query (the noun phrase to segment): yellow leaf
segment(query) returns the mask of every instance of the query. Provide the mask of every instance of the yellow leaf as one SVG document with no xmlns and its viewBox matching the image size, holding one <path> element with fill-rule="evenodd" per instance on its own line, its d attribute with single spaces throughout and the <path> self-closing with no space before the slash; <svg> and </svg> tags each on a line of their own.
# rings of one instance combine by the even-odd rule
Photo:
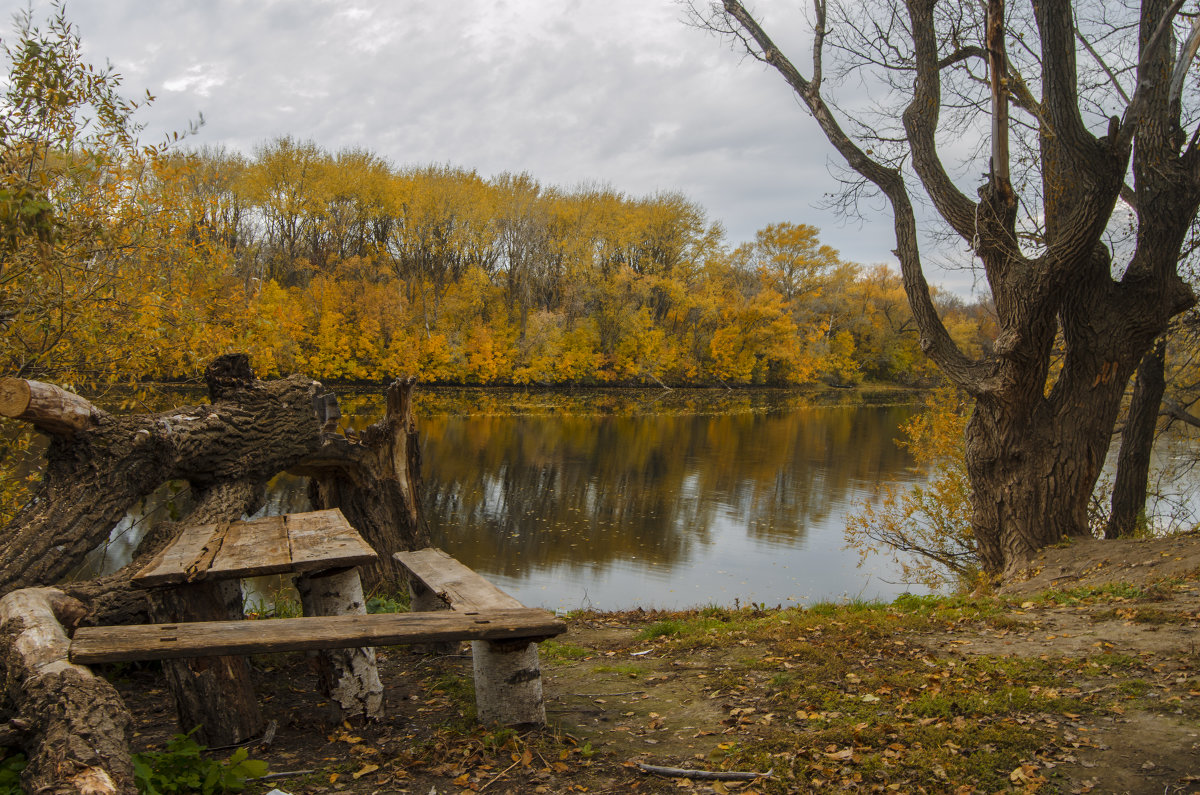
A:
<svg viewBox="0 0 1200 795">
<path fill-rule="evenodd" d="M 353 774 L 353 778 L 356 780 L 379 769 L 378 765 L 370 764 L 365 765 L 359 770 Z"/>
</svg>

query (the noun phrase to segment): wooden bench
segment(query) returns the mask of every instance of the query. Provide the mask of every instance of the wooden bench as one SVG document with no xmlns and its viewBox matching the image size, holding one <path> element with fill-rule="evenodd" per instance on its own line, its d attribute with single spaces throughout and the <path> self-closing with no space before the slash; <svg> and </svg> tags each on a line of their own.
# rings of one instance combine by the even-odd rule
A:
<svg viewBox="0 0 1200 795">
<path fill-rule="evenodd" d="M 546 610 L 527 608 L 439 549 L 427 549 L 395 556 L 412 574 L 410 587 L 414 594 L 414 612 L 399 614 L 356 614 L 253 621 L 235 620 L 167 623 L 135 626 L 81 627 L 74 633 L 69 654 L 71 661 L 80 664 L 161 659 L 166 660 L 304 650 L 320 650 L 472 640 L 478 717 L 482 723 L 508 725 L 545 723 L 536 643 L 566 631 L 565 623 Z"/>
<path fill-rule="evenodd" d="M 532 634 L 528 637 L 472 639 L 473 668 L 478 719 L 485 724 L 545 724 L 545 715 L 537 643 L 550 635 L 537 636 Z M 408 570 L 412 609 L 417 615 L 424 611 L 439 611 L 464 616 L 500 611 L 529 610 L 518 601 L 440 549 L 427 548 L 422 550 L 396 553 L 393 557 Z M 556 624 L 565 632 L 565 624 L 556 620 Z"/>
</svg>

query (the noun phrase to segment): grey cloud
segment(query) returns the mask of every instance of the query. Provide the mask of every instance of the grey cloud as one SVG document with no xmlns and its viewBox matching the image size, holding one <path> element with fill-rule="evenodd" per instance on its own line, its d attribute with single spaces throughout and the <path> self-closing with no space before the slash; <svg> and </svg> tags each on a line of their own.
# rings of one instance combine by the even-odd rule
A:
<svg viewBox="0 0 1200 795">
<path fill-rule="evenodd" d="M 129 95 L 149 88 L 159 99 L 145 118 L 155 138 L 204 112 L 207 124 L 193 141 L 250 152 L 259 143 L 287 133 L 332 149 L 365 147 L 397 164 L 451 163 L 490 174 L 525 170 L 546 184 L 604 183 L 632 195 L 678 190 L 700 203 L 727 228 L 731 243 L 753 238 L 754 230 L 783 219 L 820 226 L 823 240 L 859 262 L 893 261 L 891 222 L 886 212 L 864 225 L 843 223 L 819 204 L 837 186 L 827 166 L 831 150 L 780 79 L 754 62 L 741 61 L 718 40 L 682 25 L 680 8 L 668 0 L 607 0 L 603 2 L 466 1 L 344 2 L 301 0 L 278 2 L 108 0 L 69 6 L 93 60 L 109 59 L 125 76 Z M 802 46 L 805 35 L 795 20 L 787 20 L 779 38 L 785 46 Z M 48 0 L 36 0 L 35 15 L 48 7 Z"/>
</svg>

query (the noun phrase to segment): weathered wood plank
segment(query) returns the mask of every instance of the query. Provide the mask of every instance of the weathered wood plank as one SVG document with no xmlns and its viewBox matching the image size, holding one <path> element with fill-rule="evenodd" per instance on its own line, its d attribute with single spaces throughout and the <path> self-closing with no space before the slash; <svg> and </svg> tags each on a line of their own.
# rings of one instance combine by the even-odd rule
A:
<svg viewBox="0 0 1200 795">
<path fill-rule="evenodd" d="M 472 613 L 452 611 L 417 613 L 311 617 L 257 621 L 227 621 L 111 627 L 84 627 L 77 629 L 70 648 L 70 660 L 81 664 L 239 654 L 243 655 L 283 651 L 394 645 L 452 640 L 501 640 L 523 638 L 531 640 L 552 637 L 566 631 L 566 624 L 547 611 L 529 608 L 517 610 L 495 610 Z"/>
<path fill-rule="evenodd" d="M 220 549 L 208 569 L 207 576 L 222 579 L 284 573 L 291 570 L 291 560 L 286 522 L 283 516 L 273 516 L 249 522 L 236 522 L 230 525 Z"/>
<path fill-rule="evenodd" d="M 440 549 L 428 548 L 420 550 L 395 553 L 394 558 L 405 567 L 431 591 L 439 595 L 455 610 L 496 610 L 517 609 L 525 607 L 519 601 Z"/>
<path fill-rule="evenodd" d="M 142 588 L 186 582 L 189 568 L 200 559 L 213 535 L 222 525 L 213 524 L 186 526 L 173 542 L 163 549 L 140 571 L 132 577 L 132 582 Z"/>
<path fill-rule="evenodd" d="M 378 557 L 375 552 L 348 523 L 341 511 L 335 509 L 287 515 L 288 534 L 291 546 L 292 571 L 300 572 L 366 564 L 375 561 Z"/>
</svg>

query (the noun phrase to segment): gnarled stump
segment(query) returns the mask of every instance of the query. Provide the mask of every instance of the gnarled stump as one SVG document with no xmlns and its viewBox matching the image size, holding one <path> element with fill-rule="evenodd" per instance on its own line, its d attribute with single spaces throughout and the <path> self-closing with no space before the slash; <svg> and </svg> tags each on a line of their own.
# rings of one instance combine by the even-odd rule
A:
<svg viewBox="0 0 1200 795">
<path fill-rule="evenodd" d="M 292 473 L 310 476 L 310 497 L 314 509 L 339 507 L 350 523 L 379 554 L 379 562 L 362 568 L 362 578 L 366 589 L 380 587 L 392 588 L 405 582 L 405 574 L 392 558 L 391 551 L 429 546 L 429 530 L 420 513 L 420 449 L 412 402 L 413 378 L 394 381 L 387 389 L 385 418 L 364 430 L 360 440 L 350 440 L 341 435 L 325 434 L 322 450 L 291 469 Z"/>
</svg>

